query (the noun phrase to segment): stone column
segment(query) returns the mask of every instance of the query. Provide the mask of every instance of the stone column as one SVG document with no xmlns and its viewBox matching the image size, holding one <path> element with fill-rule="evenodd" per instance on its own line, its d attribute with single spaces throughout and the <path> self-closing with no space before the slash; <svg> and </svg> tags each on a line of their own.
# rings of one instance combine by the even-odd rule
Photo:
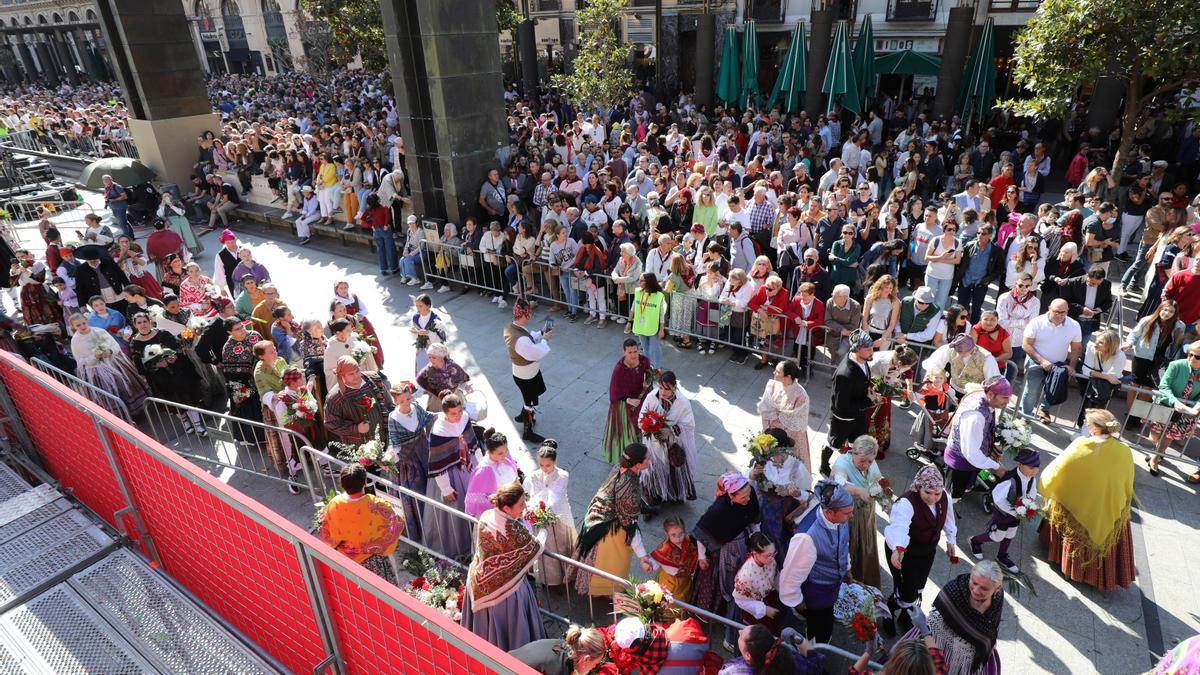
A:
<svg viewBox="0 0 1200 675">
<path fill-rule="evenodd" d="M 38 57 L 38 61 L 42 67 L 41 79 L 50 87 L 57 87 L 60 82 L 59 75 L 48 44 L 43 35 L 43 39 L 36 42 L 35 45 Z"/>
<path fill-rule="evenodd" d="M 66 42 L 66 37 L 65 32 L 55 31 L 50 38 L 53 44 L 61 65 L 62 73 L 70 84 L 75 85 L 79 85 L 79 80 L 77 72 L 75 68 L 75 61 Z"/>
<path fill-rule="evenodd" d="M 694 64 L 695 72 L 695 100 L 698 105 L 707 105 L 711 107 L 714 101 L 714 75 L 716 32 L 716 16 L 708 12 L 697 15 L 695 58 Z"/>
<path fill-rule="evenodd" d="M 39 76 L 29 46 L 21 36 L 16 36 L 16 50 L 20 58 L 24 68 L 26 82 L 33 82 L 38 80 Z"/>
<path fill-rule="evenodd" d="M 948 119 L 954 114 L 962 81 L 963 72 L 968 56 L 971 39 L 974 8 L 968 5 L 950 8 L 943 45 L 941 66 L 938 77 L 934 106 L 934 116 L 943 116 Z"/>
<path fill-rule="evenodd" d="M 106 45 L 110 51 L 115 73 L 125 94 L 131 114 L 130 127 L 141 161 L 156 171 L 161 179 L 180 185 L 187 185 L 196 157 L 196 139 L 206 130 L 216 130 L 220 127 L 219 117 L 211 112 L 201 67 L 191 40 L 190 30 L 181 4 L 169 2 L 145 2 L 141 0 L 108 0 L 97 6 Z"/>
<path fill-rule="evenodd" d="M 284 11 L 282 14 L 286 33 L 288 37 L 288 47 L 294 69 L 308 71 L 308 65 L 301 34 L 301 25 L 297 16 L 299 11 Z"/>
<path fill-rule="evenodd" d="M 516 31 L 517 43 L 524 95 L 529 98 L 536 98 L 538 94 L 539 71 L 538 62 L 538 52 L 535 34 L 535 25 L 533 20 L 527 18 L 517 24 Z"/>
<path fill-rule="evenodd" d="M 825 100 L 826 94 L 821 91 L 829 59 L 832 44 L 833 12 L 828 9 L 813 9 L 811 13 L 811 32 L 808 44 L 808 53 L 805 96 L 805 107 L 812 121 L 826 112 Z M 831 154 L 836 150 L 828 149 Z"/>
<path fill-rule="evenodd" d="M 500 58 L 494 2 L 487 0 L 381 0 L 383 26 L 402 133 L 407 146 L 407 166 L 415 214 L 461 223 L 466 216 L 479 213 L 478 196 L 487 171 L 498 166 L 498 155 L 506 140 Z"/>
</svg>

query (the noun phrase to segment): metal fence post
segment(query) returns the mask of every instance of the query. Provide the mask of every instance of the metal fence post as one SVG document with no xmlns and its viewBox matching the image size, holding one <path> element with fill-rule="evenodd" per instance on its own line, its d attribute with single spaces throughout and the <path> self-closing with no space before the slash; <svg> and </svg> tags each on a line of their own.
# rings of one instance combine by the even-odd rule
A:
<svg viewBox="0 0 1200 675">
<path fill-rule="evenodd" d="M 129 488 L 128 482 L 113 450 L 106 433 L 107 426 L 102 424 L 98 418 L 93 418 L 93 423 L 101 446 L 108 460 L 116 482 L 121 492 L 142 542 L 144 542 L 147 552 L 153 561 L 161 567 L 162 561 L 142 518 L 140 512 Z"/>
<path fill-rule="evenodd" d="M 330 615 L 328 611 L 324 586 L 317 572 L 307 549 L 300 541 L 293 541 L 301 571 L 324 647 L 328 657 L 313 668 L 314 675 L 328 668 L 337 674 L 344 672 L 344 661 Z"/>
</svg>

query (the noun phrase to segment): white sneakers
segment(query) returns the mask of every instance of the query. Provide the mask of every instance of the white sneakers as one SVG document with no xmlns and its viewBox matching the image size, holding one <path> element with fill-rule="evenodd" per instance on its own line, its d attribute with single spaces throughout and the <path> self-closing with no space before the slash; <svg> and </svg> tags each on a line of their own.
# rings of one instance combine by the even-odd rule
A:
<svg viewBox="0 0 1200 675">
<path fill-rule="evenodd" d="M 412 278 L 407 281 L 407 285 L 410 286 L 416 286 L 420 284 L 420 281 L 416 278 Z"/>
<path fill-rule="evenodd" d="M 452 289 L 446 284 L 444 284 L 438 288 L 437 291 L 439 293 L 445 293 L 450 291 Z"/>
<path fill-rule="evenodd" d="M 422 290 L 430 290 L 434 288 L 434 285 L 430 282 L 426 281 L 420 288 Z"/>
</svg>

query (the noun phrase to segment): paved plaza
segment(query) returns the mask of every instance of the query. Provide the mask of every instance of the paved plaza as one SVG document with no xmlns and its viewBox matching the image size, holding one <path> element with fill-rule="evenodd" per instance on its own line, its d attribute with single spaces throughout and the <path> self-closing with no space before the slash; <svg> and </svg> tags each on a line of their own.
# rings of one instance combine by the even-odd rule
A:
<svg viewBox="0 0 1200 675">
<path fill-rule="evenodd" d="M 1200 499 L 1195 488 L 1184 483 L 1182 470 L 1164 464 L 1163 478 L 1151 478 L 1138 455 L 1135 487 L 1140 503 L 1134 507 L 1133 530 L 1139 577 L 1133 587 L 1108 594 L 1067 581 L 1047 563 L 1033 527 L 1026 527 L 1017 537 L 1012 556 L 1033 579 L 1037 594 L 1008 595 L 998 648 L 1006 675 L 1026 673 L 1146 673 L 1162 651 L 1200 631 L 1200 568 L 1188 564 L 1200 547 Z M 559 441 L 559 465 L 571 473 L 571 500 L 575 516 L 581 517 L 591 496 L 611 470 L 601 457 L 600 442 L 608 405 L 607 386 L 624 337 L 617 324 L 603 328 L 560 321 L 543 369 L 549 390 L 539 410 L 538 431 Z M 274 241 L 261 229 L 244 225 L 237 234 L 254 248 L 256 259 L 266 265 L 297 319 L 326 316 L 335 280 L 346 279 L 364 302 L 387 354 L 386 374 L 393 381 L 413 378 L 413 348 L 407 325 L 414 297 L 421 291 L 378 276 L 373 255 L 364 250 L 316 243 L 307 247 Z M 760 428 L 756 405 L 771 371 L 728 362 L 728 351 L 708 356 L 664 346 L 663 367 L 677 372 L 683 392 L 692 400 L 697 424 L 697 501 L 670 508 L 642 528 L 648 549 L 660 543 L 662 516 L 679 515 L 692 526 L 712 499 L 715 479 L 721 472 L 744 467 L 749 457 L 741 448 L 750 433 Z M 433 294 L 436 312 L 446 320 L 452 357 L 470 373 L 474 387 L 486 394 L 489 404 L 488 423 L 508 435 L 514 454 L 527 473 L 536 466 L 511 417 L 520 407 L 500 331 L 512 315 L 473 292 Z M 924 595 L 927 607 L 941 584 L 972 565 L 966 540 L 987 524 L 976 496 L 960 506 L 959 539 L 961 561 L 956 567 L 939 554 Z M 305 528 L 313 515 L 308 495 L 291 496 L 276 482 L 215 472 Z M 895 409 L 893 421 L 893 447 L 880 467 L 899 492 L 906 487 L 919 465 L 904 456 L 913 413 Z M 807 385 L 812 401 L 810 444 L 816 458 L 827 428 L 830 372 L 817 371 Z M 1039 448 L 1053 456 L 1071 441 L 1066 430 L 1037 427 Z M 208 274 L 217 245 L 215 232 L 204 237 L 205 252 L 199 256 Z M 857 652 L 861 648 L 847 631 L 838 631 L 834 643 Z M 36 233 L 25 230 L 22 237 L 37 251 Z M 1063 407 L 1073 417 L 1079 403 L 1075 397 Z M 535 311 L 534 324 L 539 325 L 546 314 Z"/>
</svg>

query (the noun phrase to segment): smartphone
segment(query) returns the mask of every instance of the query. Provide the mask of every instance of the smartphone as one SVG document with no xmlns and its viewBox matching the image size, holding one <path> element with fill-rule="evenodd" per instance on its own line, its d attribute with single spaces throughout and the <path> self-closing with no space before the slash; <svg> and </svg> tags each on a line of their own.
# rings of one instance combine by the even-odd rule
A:
<svg viewBox="0 0 1200 675">
<path fill-rule="evenodd" d="M 546 333 L 554 330 L 555 324 L 554 319 L 547 319 L 545 322 L 542 333 Z"/>
</svg>

